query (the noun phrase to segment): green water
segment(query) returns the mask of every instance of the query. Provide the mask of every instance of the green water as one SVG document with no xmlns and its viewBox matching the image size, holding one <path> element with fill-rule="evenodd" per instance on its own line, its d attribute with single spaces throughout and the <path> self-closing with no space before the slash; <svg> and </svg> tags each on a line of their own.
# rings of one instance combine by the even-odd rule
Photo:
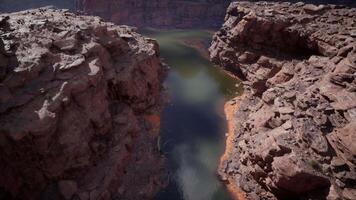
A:
<svg viewBox="0 0 356 200">
<path fill-rule="evenodd" d="M 216 174 L 220 155 L 224 152 L 224 147 L 226 128 L 226 123 L 223 113 L 223 108 L 225 101 L 241 93 L 242 87 L 235 87 L 239 82 L 214 65 L 197 50 L 184 44 L 183 41 L 202 41 L 209 45 L 212 34 L 206 31 L 193 30 L 189 31 L 168 31 L 146 30 L 142 33 L 157 40 L 160 46 L 161 56 L 164 60 L 171 68 L 168 73 L 165 83 L 165 87 L 167 88 L 170 101 L 165 107 L 161 116 L 161 146 L 167 160 L 166 164 L 170 174 L 168 187 L 163 189 L 156 197 L 157 200 L 229 200 L 230 198 Z"/>
</svg>

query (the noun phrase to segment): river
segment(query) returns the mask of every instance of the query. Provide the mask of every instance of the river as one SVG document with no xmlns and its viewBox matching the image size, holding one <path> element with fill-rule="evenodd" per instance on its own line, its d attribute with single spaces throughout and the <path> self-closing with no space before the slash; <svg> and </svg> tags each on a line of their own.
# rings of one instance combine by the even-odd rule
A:
<svg viewBox="0 0 356 200">
<path fill-rule="evenodd" d="M 171 68 L 164 83 L 168 94 L 169 102 L 165 107 L 161 116 L 161 131 L 160 148 L 167 160 L 166 164 L 169 171 L 169 185 L 156 195 L 156 200 L 230 200 L 229 196 L 223 185 L 219 180 L 216 173 L 220 157 L 224 150 L 226 126 L 223 110 L 224 103 L 229 99 L 240 94 L 242 90 L 237 79 L 233 78 L 217 67 L 209 61 L 205 46 L 209 43 L 212 36 L 211 32 L 198 30 L 180 31 L 181 30 L 160 31 L 151 29 L 143 31 L 145 35 L 158 40 L 161 56 Z"/>
</svg>

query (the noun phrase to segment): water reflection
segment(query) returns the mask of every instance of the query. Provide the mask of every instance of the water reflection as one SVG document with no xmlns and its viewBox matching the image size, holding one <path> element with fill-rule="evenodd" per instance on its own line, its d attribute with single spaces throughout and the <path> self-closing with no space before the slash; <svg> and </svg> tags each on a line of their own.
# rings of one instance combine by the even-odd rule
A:
<svg viewBox="0 0 356 200">
<path fill-rule="evenodd" d="M 188 104 L 202 104 L 206 103 L 207 99 L 212 98 L 216 98 L 218 95 L 218 90 L 216 85 L 210 79 L 206 73 L 199 72 L 195 74 L 195 76 L 191 78 L 185 78 L 185 82 L 180 82 L 182 75 L 172 72 L 169 76 L 167 81 L 167 85 L 169 86 L 170 97 L 177 101 L 184 102 Z"/>
<path fill-rule="evenodd" d="M 161 54 L 167 64 L 171 65 L 171 69 L 165 82 L 169 92 L 170 102 L 165 108 L 161 116 L 161 146 L 168 160 L 167 164 L 171 173 L 169 186 L 161 191 L 155 199 L 160 200 L 228 200 L 229 198 L 221 183 L 217 179 L 216 173 L 219 157 L 222 154 L 224 145 L 224 135 L 226 131 L 226 126 L 224 118 L 222 115 L 223 105 L 226 99 L 230 98 L 240 92 L 242 88 L 236 88 L 237 81 L 215 67 L 195 49 L 185 45 L 182 41 L 207 40 L 211 39 L 211 34 L 204 31 L 166 31 L 146 30 L 144 33 L 149 36 L 157 39 L 160 45 Z"/>
<path fill-rule="evenodd" d="M 216 153 L 217 149 L 210 149 L 214 144 L 211 142 L 203 141 L 196 145 L 196 149 L 192 146 L 185 144 L 180 145 L 176 147 L 175 152 L 180 166 L 177 172 L 177 179 L 183 193 L 184 199 L 188 200 L 205 199 L 211 199 L 219 189 L 219 185 L 217 181 L 216 183 L 215 177 L 209 174 L 214 174 L 216 167 L 216 160 L 211 158 L 214 158 Z"/>
</svg>

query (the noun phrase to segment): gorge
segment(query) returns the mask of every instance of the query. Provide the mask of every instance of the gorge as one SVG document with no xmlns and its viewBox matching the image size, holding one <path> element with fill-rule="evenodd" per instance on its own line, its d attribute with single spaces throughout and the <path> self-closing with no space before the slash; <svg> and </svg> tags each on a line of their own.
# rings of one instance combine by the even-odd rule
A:
<svg viewBox="0 0 356 200">
<path fill-rule="evenodd" d="M 208 199 L 230 200 L 229 195 L 222 184 L 216 176 L 216 171 L 220 155 L 223 153 L 226 125 L 224 120 L 223 109 L 224 102 L 241 93 L 242 87 L 236 87 L 239 81 L 228 75 L 218 68 L 214 66 L 209 62 L 207 48 L 210 43 L 212 32 L 192 30 L 175 30 L 165 31 L 153 29 L 149 29 L 142 32 L 149 37 L 156 38 L 160 46 L 161 56 L 170 67 L 165 83 L 167 89 L 169 101 L 164 108 L 161 115 L 161 149 L 166 159 L 166 168 L 169 172 L 169 183 L 167 187 L 162 189 L 156 196 L 155 200 Z M 192 45 L 196 43 L 202 43 L 202 46 Z"/>
<path fill-rule="evenodd" d="M 345 200 L 356 200 L 356 3 L 352 0 L 313 0 L 280 2 L 272 1 L 190 0 L 62 0 L 0 0 L 0 200 L 24 199 L 117 200 L 155 199 L 160 200 Z"/>
</svg>

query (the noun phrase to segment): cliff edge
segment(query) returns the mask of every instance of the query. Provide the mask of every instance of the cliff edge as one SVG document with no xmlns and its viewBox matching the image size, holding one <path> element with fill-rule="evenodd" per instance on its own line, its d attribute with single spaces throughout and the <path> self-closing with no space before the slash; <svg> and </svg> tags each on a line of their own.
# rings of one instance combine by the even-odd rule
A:
<svg viewBox="0 0 356 200">
<path fill-rule="evenodd" d="M 160 62 L 158 46 L 155 41 L 138 35 L 130 28 L 104 22 L 98 17 L 77 16 L 65 10 L 37 9 L 15 13 L 0 15 L 0 195 L 6 199 L 150 199 L 164 183 L 162 179 L 163 163 L 157 144 L 161 99 L 162 81 L 164 74 L 164 68 Z"/>
<path fill-rule="evenodd" d="M 233 2 L 228 9 L 223 27 L 215 35 L 210 49 L 212 61 L 243 79 L 246 90 L 244 97 L 235 99 L 228 103 L 228 111 L 230 132 L 228 137 L 226 151 L 221 161 L 219 172 L 221 177 L 235 193 L 243 194 L 244 199 L 326 199 L 330 200 L 343 199 L 356 199 L 356 67 L 356 9 L 343 6 L 327 5 L 315 5 L 302 3 L 240 2 Z"/>
</svg>

